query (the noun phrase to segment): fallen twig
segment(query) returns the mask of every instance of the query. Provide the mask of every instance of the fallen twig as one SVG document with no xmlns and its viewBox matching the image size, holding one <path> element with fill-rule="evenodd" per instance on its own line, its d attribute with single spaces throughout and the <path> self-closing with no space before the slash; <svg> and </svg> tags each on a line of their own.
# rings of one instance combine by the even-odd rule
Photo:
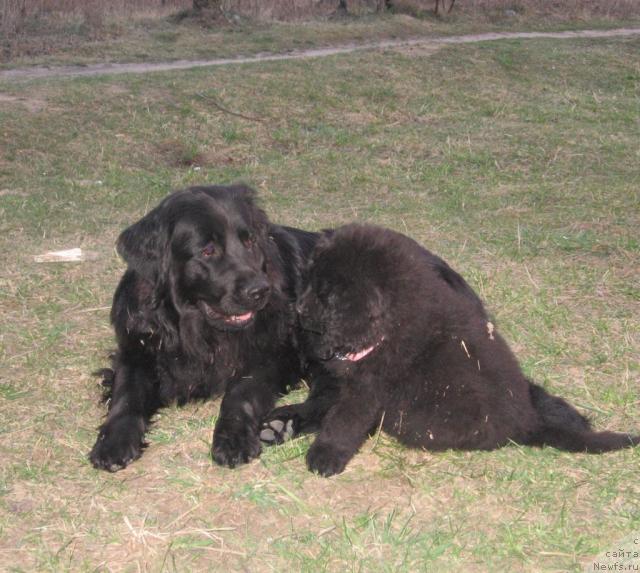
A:
<svg viewBox="0 0 640 573">
<path fill-rule="evenodd" d="M 241 113 L 230 110 L 221 105 L 216 99 L 200 92 L 197 92 L 196 95 L 201 98 L 211 102 L 214 107 L 220 111 L 238 117 L 251 121 L 263 123 L 267 120 L 266 119 L 253 116 L 249 116 Z"/>
</svg>

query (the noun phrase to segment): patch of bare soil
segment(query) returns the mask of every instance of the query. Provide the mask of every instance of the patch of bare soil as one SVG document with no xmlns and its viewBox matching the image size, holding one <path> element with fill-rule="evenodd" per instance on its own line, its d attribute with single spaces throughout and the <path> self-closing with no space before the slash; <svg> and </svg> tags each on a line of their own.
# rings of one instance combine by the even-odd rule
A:
<svg viewBox="0 0 640 573">
<path fill-rule="evenodd" d="M 7 94 L 0 93 L 0 106 L 7 104 L 17 104 L 22 106 L 32 113 L 40 112 L 47 107 L 47 102 L 41 99 L 33 98 L 12 96 Z"/>
</svg>

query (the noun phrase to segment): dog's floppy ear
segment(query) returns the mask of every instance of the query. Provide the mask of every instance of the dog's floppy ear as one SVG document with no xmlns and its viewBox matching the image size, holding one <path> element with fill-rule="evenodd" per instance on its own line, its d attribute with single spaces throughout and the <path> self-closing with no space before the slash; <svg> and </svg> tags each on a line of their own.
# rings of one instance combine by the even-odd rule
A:
<svg viewBox="0 0 640 573">
<path fill-rule="evenodd" d="M 128 266 L 141 274 L 147 279 L 156 282 L 164 257 L 164 253 L 166 249 L 168 233 L 165 218 L 165 206 L 163 202 L 138 221 L 123 231 L 117 240 L 117 252 L 124 259 Z"/>
</svg>

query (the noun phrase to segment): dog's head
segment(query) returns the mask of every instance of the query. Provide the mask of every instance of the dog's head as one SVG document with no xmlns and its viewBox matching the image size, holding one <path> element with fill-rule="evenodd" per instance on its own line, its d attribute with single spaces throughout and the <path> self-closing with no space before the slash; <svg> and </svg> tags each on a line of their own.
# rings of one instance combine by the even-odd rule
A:
<svg viewBox="0 0 640 573">
<path fill-rule="evenodd" d="M 325 361 L 343 361 L 353 363 L 364 359 L 381 345 L 385 339 L 387 309 L 384 298 L 381 278 L 378 273 L 376 259 L 380 255 L 375 250 L 371 250 L 359 232 L 368 228 L 354 225 L 326 233 L 319 242 L 312 256 L 306 277 L 306 287 L 298 302 L 297 307 L 307 353 L 313 357 Z"/>
<path fill-rule="evenodd" d="M 154 303 L 159 306 L 169 300 L 179 313 L 188 312 L 199 312 L 207 323 L 219 330 L 236 330 L 244 328 L 253 322 L 256 314 L 267 305 L 275 285 L 270 267 L 270 253 L 272 249 L 268 236 L 269 224 L 265 213 L 254 205 L 254 192 L 246 186 L 237 185 L 229 187 L 195 187 L 173 193 L 139 221 L 125 230 L 118 239 L 118 251 L 132 269 L 155 288 Z"/>
</svg>

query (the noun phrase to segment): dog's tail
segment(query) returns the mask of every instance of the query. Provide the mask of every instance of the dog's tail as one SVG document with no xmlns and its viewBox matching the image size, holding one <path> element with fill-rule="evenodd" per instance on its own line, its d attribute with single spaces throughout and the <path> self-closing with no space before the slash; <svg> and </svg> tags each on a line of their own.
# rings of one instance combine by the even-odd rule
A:
<svg viewBox="0 0 640 573">
<path fill-rule="evenodd" d="M 572 452 L 601 453 L 634 446 L 640 444 L 640 437 L 627 434 L 606 431 L 600 432 L 593 431 L 587 419 L 580 414 L 576 409 L 563 399 L 549 394 L 540 386 L 530 382 L 530 393 L 532 401 L 541 422 L 541 427 L 525 441 L 528 445 L 539 446 L 547 445 L 563 450 Z"/>
</svg>

